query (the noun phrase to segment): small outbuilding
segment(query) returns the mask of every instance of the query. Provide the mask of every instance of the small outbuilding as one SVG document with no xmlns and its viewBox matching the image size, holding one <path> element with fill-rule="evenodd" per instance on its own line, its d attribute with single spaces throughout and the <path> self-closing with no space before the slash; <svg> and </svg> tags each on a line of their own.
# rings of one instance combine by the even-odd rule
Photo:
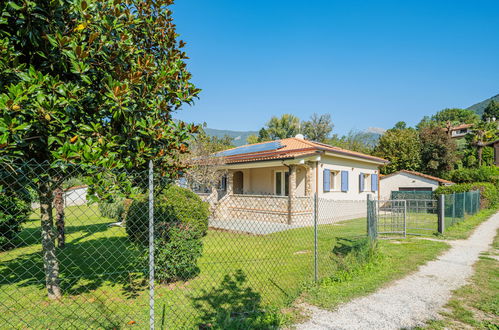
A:
<svg viewBox="0 0 499 330">
<path fill-rule="evenodd" d="M 406 170 L 402 170 L 386 175 L 380 177 L 380 200 L 387 200 L 391 198 L 393 191 L 418 192 L 431 192 L 443 185 L 446 186 L 455 184 L 453 182 L 440 178 L 417 172 Z"/>
</svg>

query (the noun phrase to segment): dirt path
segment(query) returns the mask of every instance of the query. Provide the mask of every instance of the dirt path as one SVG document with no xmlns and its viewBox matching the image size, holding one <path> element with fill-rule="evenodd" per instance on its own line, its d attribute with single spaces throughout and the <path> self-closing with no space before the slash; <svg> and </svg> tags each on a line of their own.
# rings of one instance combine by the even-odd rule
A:
<svg viewBox="0 0 499 330">
<path fill-rule="evenodd" d="M 450 298 L 452 291 L 464 285 L 473 272 L 472 266 L 478 259 L 480 253 L 488 250 L 499 227 L 499 213 L 497 213 L 488 220 L 480 225 L 467 240 L 449 241 L 452 247 L 435 261 L 429 262 L 413 274 L 395 282 L 391 285 L 365 297 L 359 298 L 341 306 L 335 311 L 327 311 L 311 306 L 306 307 L 311 311 L 311 316 L 308 322 L 296 325 L 296 329 L 393 329 L 410 328 L 420 325 L 427 320 L 436 318 L 440 309 Z"/>
</svg>

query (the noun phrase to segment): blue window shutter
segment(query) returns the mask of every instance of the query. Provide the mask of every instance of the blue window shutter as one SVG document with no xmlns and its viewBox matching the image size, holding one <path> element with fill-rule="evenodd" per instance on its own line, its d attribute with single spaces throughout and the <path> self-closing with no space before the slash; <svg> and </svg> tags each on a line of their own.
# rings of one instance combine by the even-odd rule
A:
<svg viewBox="0 0 499 330">
<path fill-rule="evenodd" d="M 378 176 L 377 174 L 373 174 L 371 177 L 371 187 L 373 192 L 377 192 L 378 190 Z"/>
<path fill-rule="evenodd" d="M 362 172 L 359 176 L 359 191 L 362 192 L 364 191 L 364 175 Z"/>
<path fill-rule="evenodd" d="M 347 192 L 349 188 L 348 175 L 348 171 L 341 171 L 341 191 L 343 192 Z"/>
<path fill-rule="evenodd" d="M 324 169 L 323 172 L 323 191 L 325 192 L 329 192 L 330 190 L 330 170 L 328 169 Z"/>
</svg>

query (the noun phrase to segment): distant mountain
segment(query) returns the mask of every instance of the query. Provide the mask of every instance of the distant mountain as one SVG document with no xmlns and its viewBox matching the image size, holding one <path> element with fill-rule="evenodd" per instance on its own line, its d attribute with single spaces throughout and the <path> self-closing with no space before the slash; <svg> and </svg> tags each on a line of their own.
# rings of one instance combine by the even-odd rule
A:
<svg viewBox="0 0 499 330">
<path fill-rule="evenodd" d="M 471 110 L 480 115 L 482 115 L 484 111 L 484 110 L 490 102 L 490 101 L 495 100 L 493 101 L 499 102 L 499 94 L 490 98 L 475 104 L 467 108 L 469 110 Z"/>
<path fill-rule="evenodd" d="M 246 140 L 248 136 L 253 135 L 258 135 L 258 131 L 239 131 L 225 130 L 217 129 L 205 128 L 204 131 L 205 131 L 207 135 L 211 136 L 222 137 L 226 135 L 227 135 L 233 138 L 233 143 L 235 146 L 239 146 L 247 144 Z"/>
</svg>

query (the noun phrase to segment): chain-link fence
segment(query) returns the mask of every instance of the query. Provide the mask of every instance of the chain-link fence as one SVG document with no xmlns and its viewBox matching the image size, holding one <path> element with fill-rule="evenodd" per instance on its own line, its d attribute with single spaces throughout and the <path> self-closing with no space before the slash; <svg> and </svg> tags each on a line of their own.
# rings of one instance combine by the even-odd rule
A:
<svg viewBox="0 0 499 330">
<path fill-rule="evenodd" d="M 391 191 L 391 194 L 390 199 L 395 200 L 427 200 L 434 199 L 434 192 L 432 191 Z"/>
<path fill-rule="evenodd" d="M 473 215 L 480 210 L 480 191 L 469 191 L 471 192 L 457 193 L 446 195 L 439 195 L 432 199 L 424 199 L 422 195 L 415 199 L 403 198 L 412 195 L 398 195 L 399 199 L 387 200 L 368 200 L 368 206 L 369 211 L 368 222 L 372 228 L 371 230 L 375 235 L 390 236 L 423 235 L 433 235 L 437 233 L 444 233 L 445 229 L 450 227 L 464 220 L 469 216 Z"/>
<path fill-rule="evenodd" d="M 465 220 L 467 216 L 472 215 L 476 213 L 480 210 L 480 190 L 474 191 L 449 194 L 445 195 L 445 226 L 446 228 L 461 222 Z"/>
<path fill-rule="evenodd" d="M 215 190 L 211 193 L 197 194 L 157 174 L 152 175 L 147 171 L 106 170 L 68 166 L 53 167 L 30 164 L 19 166 L 2 167 L 0 175 L 0 322 L 4 328 L 93 328 L 154 327 L 173 329 L 196 328 L 268 328 L 278 325 L 281 317 L 278 311 L 292 303 L 302 292 L 304 284 L 332 276 L 341 268 L 350 252 L 362 248 L 366 240 L 366 201 L 337 201 L 309 196 L 244 195 Z"/>
</svg>

